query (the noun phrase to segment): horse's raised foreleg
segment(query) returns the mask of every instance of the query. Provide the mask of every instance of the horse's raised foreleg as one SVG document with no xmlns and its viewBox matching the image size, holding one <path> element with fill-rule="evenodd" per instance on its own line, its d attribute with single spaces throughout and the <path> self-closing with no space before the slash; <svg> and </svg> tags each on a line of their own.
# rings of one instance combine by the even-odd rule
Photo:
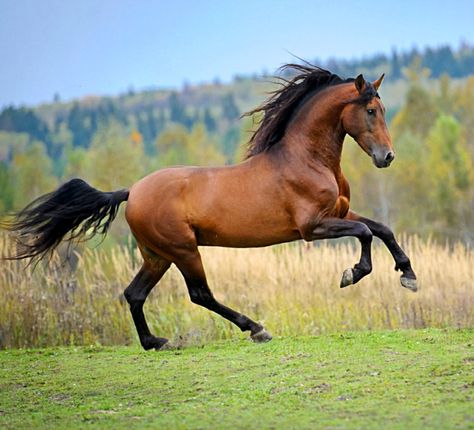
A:
<svg viewBox="0 0 474 430">
<path fill-rule="evenodd" d="M 147 324 L 143 311 L 143 305 L 148 295 L 170 266 L 170 262 L 160 257 L 156 256 L 153 264 L 145 263 L 139 272 L 128 287 L 124 290 L 124 295 L 130 306 L 130 310 L 138 333 L 141 345 L 145 350 L 162 348 L 168 341 L 166 338 L 160 338 L 152 335 Z"/>
<path fill-rule="evenodd" d="M 352 268 L 346 269 L 343 274 L 340 285 L 341 288 L 354 284 L 372 271 L 371 250 L 372 234 L 369 228 L 363 223 L 350 220 L 335 218 L 327 218 L 320 220 L 316 226 L 312 226 L 310 231 L 303 236 L 305 240 L 331 239 L 349 236 L 353 236 L 358 238 L 361 244 L 361 254 L 360 261 Z"/>
<path fill-rule="evenodd" d="M 177 261 L 175 263 L 183 275 L 188 289 L 191 301 L 216 313 L 230 321 L 239 327 L 241 331 L 250 331 L 252 340 L 256 342 L 265 342 L 272 339 L 271 335 L 259 324 L 244 315 L 239 313 L 220 303 L 215 299 L 209 288 L 199 252 L 196 250 L 188 252 Z"/>
<path fill-rule="evenodd" d="M 402 274 L 400 280 L 402 286 L 416 292 L 417 288 L 416 276 L 411 266 L 411 262 L 396 240 L 391 229 L 383 224 L 361 216 L 351 211 L 350 210 L 346 217 L 348 219 L 364 223 L 371 231 L 374 235 L 382 240 L 392 255 L 395 261 L 395 270 L 401 270 Z"/>
</svg>

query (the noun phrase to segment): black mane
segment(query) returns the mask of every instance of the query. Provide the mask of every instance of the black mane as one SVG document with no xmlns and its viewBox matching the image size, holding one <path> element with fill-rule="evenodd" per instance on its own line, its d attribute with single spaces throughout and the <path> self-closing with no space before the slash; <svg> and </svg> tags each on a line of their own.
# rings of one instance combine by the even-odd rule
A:
<svg viewBox="0 0 474 430">
<path fill-rule="evenodd" d="M 267 101 L 257 108 L 244 114 L 244 116 L 251 116 L 262 111 L 263 117 L 260 121 L 257 129 L 253 134 L 248 142 L 247 157 L 248 158 L 265 151 L 271 147 L 283 137 L 288 124 L 298 106 L 303 102 L 308 95 L 313 95 L 326 87 L 354 81 L 354 79 L 342 79 L 337 75 L 318 67 L 308 63 L 304 65 L 298 64 L 287 64 L 278 69 L 284 72 L 292 69 L 298 73 L 289 80 L 282 77 L 277 77 L 277 82 L 281 87 L 273 92 Z"/>
</svg>

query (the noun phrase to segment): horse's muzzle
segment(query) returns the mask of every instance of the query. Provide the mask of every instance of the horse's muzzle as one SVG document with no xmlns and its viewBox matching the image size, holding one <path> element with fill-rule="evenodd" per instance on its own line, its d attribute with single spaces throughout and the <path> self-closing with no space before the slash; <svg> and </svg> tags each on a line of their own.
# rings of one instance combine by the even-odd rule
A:
<svg viewBox="0 0 474 430">
<path fill-rule="evenodd" d="M 396 154 L 392 151 L 388 151 L 383 153 L 381 152 L 373 152 L 372 155 L 372 159 L 375 166 L 379 168 L 385 168 L 389 166 L 394 159 Z"/>
</svg>

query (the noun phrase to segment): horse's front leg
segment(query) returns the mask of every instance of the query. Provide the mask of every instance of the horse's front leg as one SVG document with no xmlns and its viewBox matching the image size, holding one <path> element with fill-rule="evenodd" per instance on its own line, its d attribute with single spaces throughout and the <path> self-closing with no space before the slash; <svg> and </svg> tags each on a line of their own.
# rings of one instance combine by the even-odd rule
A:
<svg viewBox="0 0 474 430">
<path fill-rule="evenodd" d="M 364 223 L 371 231 L 374 235 L 382 240 L 392 255 L 395 261 L 395 270 L 401 270 L 402 274 L 400 280 L 402 286 L 416 292 L 417 288 L 416 276 L 411 266 L 411 262 L 396 240 L 393 233 L 390 228 L 381 223 L 372 220 L 361 216 L 349 210 L 346 219 Z"/>
<path fill-rule="evenodd" d="M 372 271 L 371 253 L 372 233 L 368 227 L 364 223 L 356 221 L 337 218 L 327 218 L 319 221 L 316 225 L 309 226 L 305 230 L 303 237 L 306 240 L 330 239 L 348 236 L 353 236 L 358 238 L 361 244 L 361 254 L 360 261 L 352 268 L 346 269 L 343 274 L 340 285 L 341 288 L 357 283 L 361 279 Z"/>
</svg>

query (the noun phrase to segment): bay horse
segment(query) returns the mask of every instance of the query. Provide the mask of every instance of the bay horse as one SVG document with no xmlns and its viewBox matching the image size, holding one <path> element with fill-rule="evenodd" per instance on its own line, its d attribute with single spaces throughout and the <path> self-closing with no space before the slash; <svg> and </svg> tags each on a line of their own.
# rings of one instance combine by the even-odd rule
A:
<svg viewBox="0 0 474 430">
<path fill-rule="evenodd" d="M 142 347 L 146 350 L 164 348 L 169 340 L 151 334 L 144 315 L 143 305 L 150 292 L 171 265 L 175 264 L 183 276 L 192 302 L 217 313 L 249 333 L 254 342 L 266 342 L 272 338 L 262 325 L 217 301 L 209 288 L 198 247 L 202 245 L 228 247 L 260 247 L 303 239 L 307 241 L 354 236 L 361 242 L 361 255 L 358 263 L 343 272 L 340 288 L 354 284 L 371 272 L 371 244 L 373 236 L 379 237 L 393 256 L 396 270 L 401 270 L 401 286 L 417 291 L 416 277 L 409 259 L 396 240 L 391 230 L 383 224 L 358 215 L 349 209 L 350 187 L 339 166 L 344 137 L 349 134 L 371 158 L 376 167 L 384 168 L 390 165 L 395 156 L 385 119 L 385 109 L 377 92 L 384 76 L 371 83 L 360 74 L 356 79 L 342 79 L 329 71 L 310 65 L 287 64 L 284 68 L 294 70 L 292 79 L 280 78 L 280 87 L 258 108 L 248 113 L 264 115 L 250 140 L 246 160 L 239 164 L 222 167 L 176 167 L 159 170 L 141 179 L 128 190 L 101 192 L 79 179 L 72 179 L 53 192 L 38 198 L 17 214 L 15 218 L 4 226 L 16 235 L 17 253 L 9 259 L 42 259 L 64 239 L 69 241 L 98 233 L 105 234 L 116 215 L 119 205 L 127 200 L 126 218 L 143 258 L 143 266 L 124 292 Z"/>
</svg>

